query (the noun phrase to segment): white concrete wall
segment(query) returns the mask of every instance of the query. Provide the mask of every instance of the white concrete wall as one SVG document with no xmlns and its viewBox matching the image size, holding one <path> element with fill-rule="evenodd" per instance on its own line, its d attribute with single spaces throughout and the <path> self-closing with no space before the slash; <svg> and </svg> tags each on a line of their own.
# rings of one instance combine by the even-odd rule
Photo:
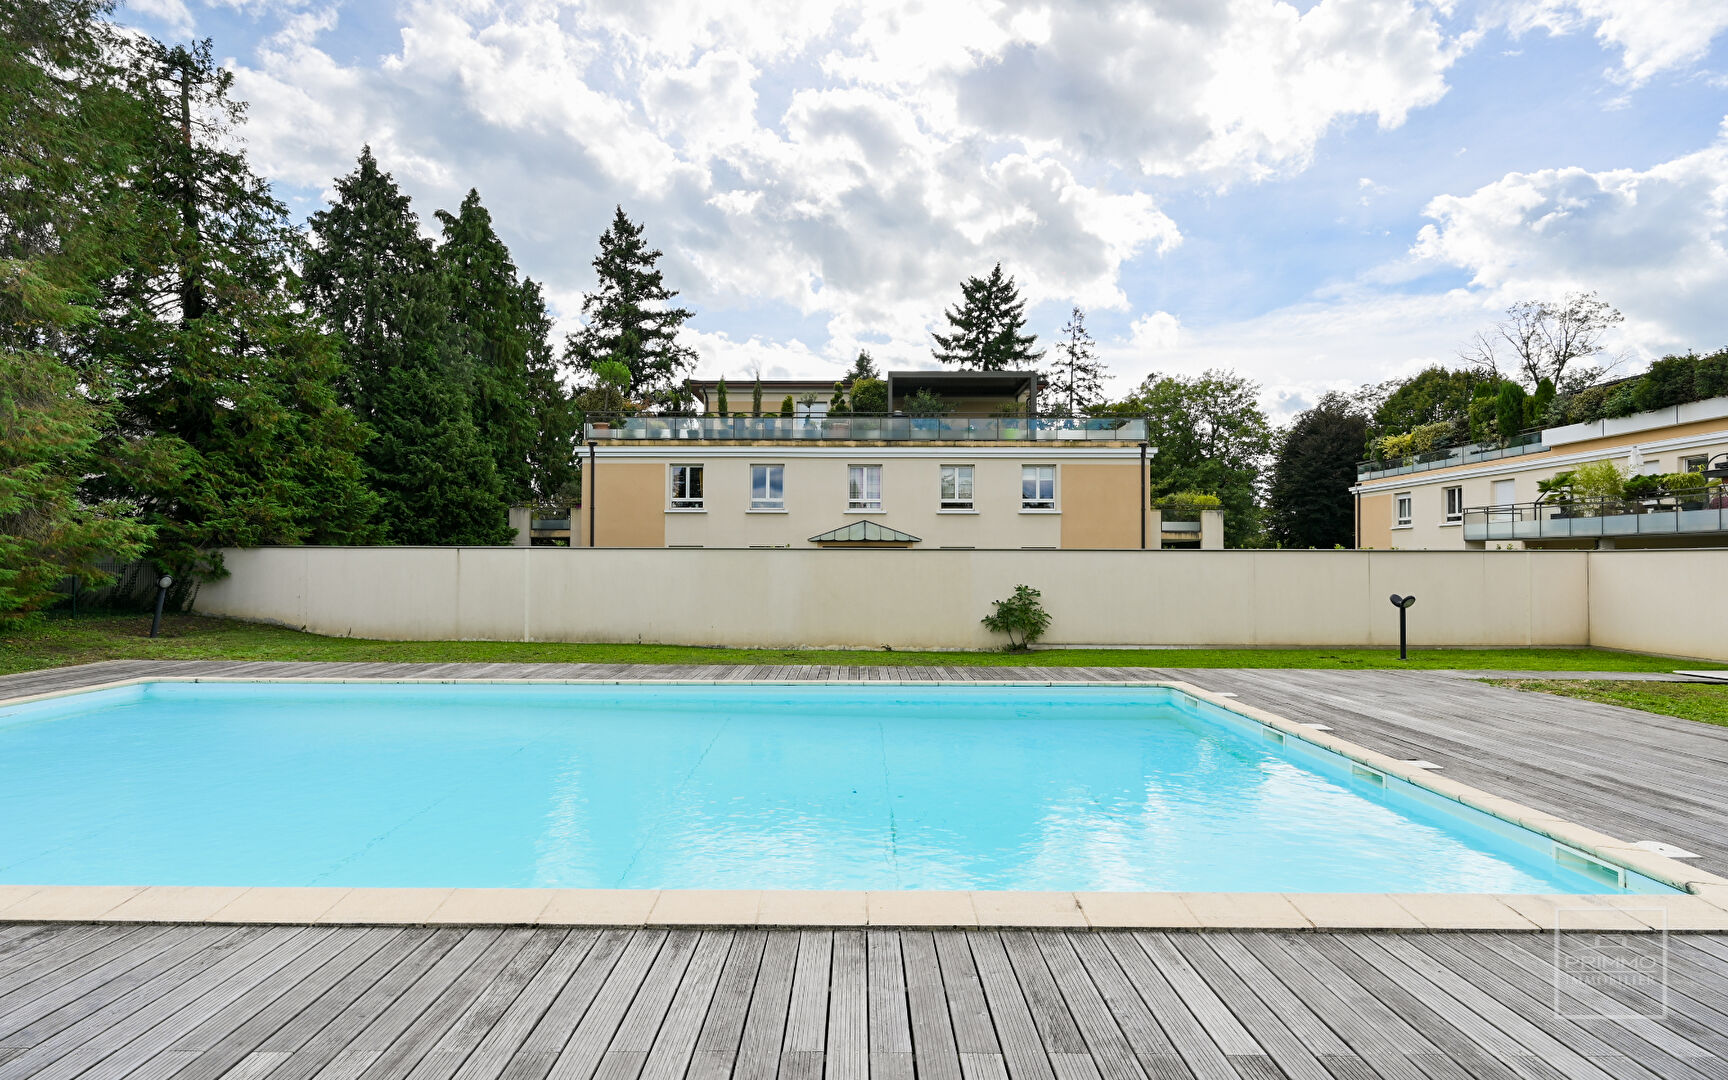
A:
<svg viewBox="0 0 1728 1080">
<path fill-rule="evenodd" d="M 1605 647 L 1728 661 L 1728 602 L 1724 601 L 1721 586 L 1728 564 L 1728 550 L 1613 550 L 1588 552 L 1591 643 Z"/>
<path fill-rule="evenodd" d="M 195 604 L 200 612 L 275 622 L 324 634 L 379 638 L 641 642 L 775 647 L 814 646 L 985 648 L 1002 643 L 977 622 L 1019 582 L 1038 588 L 1054 620 L 1046 644 L 1339 646 L 1396 645 L 1397 619 L 1388 594 L 1416 594 L 1411 639 L 1416 646 L 1575 646 L 1590 642 L 1591 559 L 1613 559 L 1610 573 L 1637 580 L 1641 566 L 1678 571 L 1648 585 L 1657 608 L 1612 639 L 1615 647 L 1700 653 L 1706 642 L 1662 629 L 1667 610 L 1700 600 L 1683 584 L 1708 582 L 1694 564 L 1659 560 L 1709 554 L 1660 552 L 1004 551 L 495 548 L 302 548 L 225 551 L 231 577 L 202 588 Z M 1728 654 L 1728 635 L 1716 633 L 1710 647 Z"/>
</svg>

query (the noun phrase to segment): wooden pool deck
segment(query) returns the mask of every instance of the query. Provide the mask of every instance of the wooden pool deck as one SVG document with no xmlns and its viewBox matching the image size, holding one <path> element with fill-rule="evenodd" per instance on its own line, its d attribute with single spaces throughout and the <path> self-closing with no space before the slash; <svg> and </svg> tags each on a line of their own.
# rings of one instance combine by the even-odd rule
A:
<svg viewBox="0 0 1728 1080">
<path fill-rule="evenodd" d="M 1603 992 L 1572 984 L 1556 999 L 1556 935 L 1531 933 L 1179 932 L 1000 930 L 144 925 L 0 924 L 0 1078 L 427 1078 L 797 1080 L 1074 1080 L 1182 1077 L 1728 1077 L 1728 935 L 1641 935 L 1633 948 L 1666 949 L 1666 991 L 1648 981 Z M 1268 670 L 633 667 L 618 665 L 451 665 L 114 662 L 0 678 L 0 699 L 143 676 L 300 678 L 779 679 L 1119 681 L 1176 679 L 1228 694 L 1391 755 L 1437 762 L 1450 777 L 1629 840 L 1656 839 L 1700 853 L 1703 869 L 1728 872 L 1728 729 L 1482 685 L 1447 673 Z M 1568 935 L 1565 947 L 1589 946 L 1594 935 Z M 1660 1019 L 1609 1017 L 1662 1011 Z"/>
</svg>

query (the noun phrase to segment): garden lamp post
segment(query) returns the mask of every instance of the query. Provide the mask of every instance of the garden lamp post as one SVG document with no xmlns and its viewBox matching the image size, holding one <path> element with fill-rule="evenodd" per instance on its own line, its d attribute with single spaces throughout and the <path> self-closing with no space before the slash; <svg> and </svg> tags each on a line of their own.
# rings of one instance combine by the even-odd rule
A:
<svg viewBox="0 0 1728 1080">
<path fill-rule="evenodd" d="M 1407 610 L 1417 601 L 1414 596 L 1401 596 L 1397 594 L 1391 594 L 1390 601 L 1399 611 L 1400 661 L 1407 661 Z"/>
<path fill-rule="evenodd" d="M 162 618 L 166 594 L 173 583 L 172 576 L 164 575 L 157 580 L 158 592 L 155 603 L 153 619 L 149 636 L 154 639 L 158 634 Z"/>
</svg>

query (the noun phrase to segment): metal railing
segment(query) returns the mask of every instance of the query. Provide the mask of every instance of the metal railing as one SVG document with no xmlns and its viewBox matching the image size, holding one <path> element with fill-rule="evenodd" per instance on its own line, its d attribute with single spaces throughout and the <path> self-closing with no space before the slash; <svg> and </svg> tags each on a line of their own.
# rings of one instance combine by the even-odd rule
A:
<svg viewBox="0 0 1728 1080">
<path fill-rule="evenodd" d="M 1545 451 L 1548 447 L 1541 443 L 1541 431 L 1530 431 L 1501 444 L 1471 444 L 1463 446 L 1437 449 L 1407 456 L 1360 462 L 1356 468 L 1359 481 L 1495 460 Z"/>
<path fill-rule="evenodd" d="M 1509 504 L 1468 508 L 1463 513 L 1464 538 L 1468 541 L 1537 540 L 1579 538 L 1584 539 L 1728 532 L 1728 496 L 1718 489 L 1693 495 L 1669 495 L 1630 499 L 1577 499 L 1568 501 Z"/>
<path fill-rule="evenodd" d="M 777 441 L 822 440 L 881 442 L 937 441 L 1040 442 L 1079 441 L 1143 441 L 1148 437 L 1145 419 L 1108 417 L 951 417 L 865 416 L 724 417 L 706 416 L 640 416 L 601 418 L 585 426 L 585 439 L 599 441 L 687 440 L 692 441 Z"/>
</svg>

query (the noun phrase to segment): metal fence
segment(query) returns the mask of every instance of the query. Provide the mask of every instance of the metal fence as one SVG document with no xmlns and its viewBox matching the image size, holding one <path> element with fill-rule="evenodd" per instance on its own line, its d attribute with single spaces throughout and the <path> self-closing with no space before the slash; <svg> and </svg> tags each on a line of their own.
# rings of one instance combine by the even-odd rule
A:
<svg viewBox="0 0 1728 1080">
<path fill-rule="evenodd" d="M 1464 538 L 1470 541 L 1486 541 L 1612 538 L 1622 536 L 1649 536 L 1728 532 L 1728 498 L 1719 491 L 1689 495 L 1673 495 L 1631 499 L 1589 499 L 1497 505 L 1467 508 L 1463 516 Z"/>
<path fill-rule="evenodd" d="M 1525 433 L 1499 445 L 1471 444 L 1466 446 L 1438 449 L 1407 456 L 1360 462 L 1357 468 L 1358 480 L 1367 480 L 1525 455 L 1544 451 L 1549 448 L 1542 443 L 1540 430 Z"/>
<path fill-rule="evenodd" d="M 1148 437 L 1145 419 L 1105 417 L 948 417 L 858 416 L 729 417 L 705 416 L 634 416 L 595 420 L 587 425 L 584 433 L 589 440 L 795 441 L 800 440 L 874 441 L 904 442 L 917 441 L 1143 441 Z"/>
</svg>

